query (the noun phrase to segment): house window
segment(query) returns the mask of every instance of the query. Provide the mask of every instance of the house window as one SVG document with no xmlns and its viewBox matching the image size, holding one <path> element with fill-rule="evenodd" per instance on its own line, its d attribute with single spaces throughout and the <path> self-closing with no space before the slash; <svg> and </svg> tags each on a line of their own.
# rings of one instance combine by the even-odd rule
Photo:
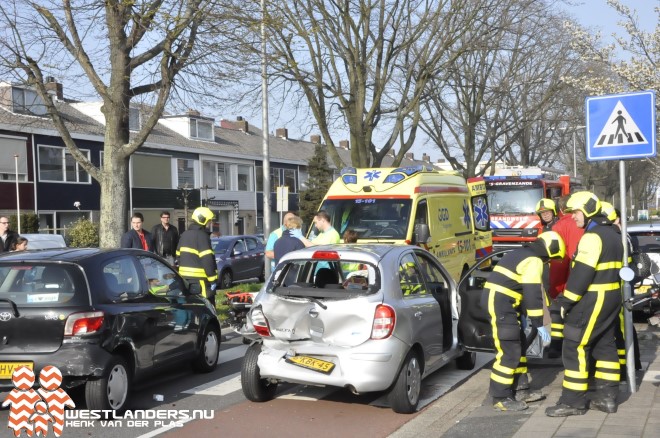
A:
<svg viewBox="0 0 660 438">
<path fill-rule="evenodd" d="M 131 156 L 131 163 L 132 183 L 134 187 L 147 188 L 163 188 L 172 189 L 172 156 L 167 156 L 136 153 Z"/>
<path fill-rule="evenodd" d="M 90 183 L 90 176 L 66 149 L 62 147 L 44 146 L 39 146 L 39 176 L 41 181 L 65 182 L 80 183 Z M 85 155 L 89 161 L 89 150 L 84 150 L 80 149 L 81 153 Z"/>
<path fill-rule="evenodd" d="M 47 111 L 45 106 L 40 96 L 34 90 L 12 87 L 12 95 L 14 112 L 21 113 L 28 113 L 38 115 L 45 115 Z"/>
<path fill-rule="evenodd" d="M 194 168 L 194 160 L 190 159 L 177 159 L 177 179 L 179 188 L 184 187 L 192 188 L 195 187 Z"/>
<path fill-rule="evenodd" d="M 284 179 L 284 186 L 288 186 L 289 190 L 289 193 L 297 193 L 296 177 L 296 173 L 295 170 L 291 169 L 283 169 Z"/>
<path fill-rule="evenodd" d="M 16 181 L 16 174 L 18 170 L 18 181 L 27 181 L 27 159 L 26 140 L 12 138 L 0 137 L 0 150 L 3 152 L 0 155 L 0 181 Z M 18 162 L 16 163 L 15 155 L 18 155 Z M 16 168 L 16 164 L 18 164 L 18 169 Z"/>
<path fill-rule="evenodd" d="M 275 192 L 276 187 L 280 186 L 280 169 L 278 168 L 270 167 L 270 186 L 271 192 Z M 257 191 L 263 192 L 263 166 L 256 166 L 255 170 L 256 172 L 256 179 Z"/>
<path fill-rule="evenodd" d="M 213 140 L 213 127 L 212 122 L 198 119 L 190 119 L 190 138 L 197 138 L 207 140 Z"/>
<path fill-rule="evenodd" d="M 141 126 L 140 121 L 140 113 L 138 108 L 129 108 L 129 129 L 132 131 L 139 131 Z"/>
<path fill-rule="evenodd" d="M 252 181 L 250 173 L 250 166 L 242 165 L 237 165 L 237 181 L 238 185 L 237 190 L 240 191 L 252 191 Z"/>
<path fill-rule="evenodd" d="M 210 162 L 206 161 L 203 164 L 203 186 L 213 189 L 220 190 L 225 190 L 225 163 Z"/>
</svg>

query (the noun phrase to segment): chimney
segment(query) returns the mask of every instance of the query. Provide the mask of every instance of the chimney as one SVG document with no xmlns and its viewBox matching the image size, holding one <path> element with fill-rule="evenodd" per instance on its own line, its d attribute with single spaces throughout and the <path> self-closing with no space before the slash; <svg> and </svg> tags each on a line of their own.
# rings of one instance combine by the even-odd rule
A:
<svg viewBox="0 0 660 438">
<path fill-rule="evenodd" d="M 63 89 L 62 84 L 57 82 L 55 78 L 51 76 L 47 76 L 44 84 L 49 93 L 55 94 L 58 100 L 63 100 Z"/>
<path fill-rule="evenodd" d="M 188 109 L 186 115 L 193 117 L 197 117 L 201 116 L 200 112 L 196 110 L 192 109 Z"/>
<path fill-rule="evenodd" d="M 427 163 L 428 163 L 432 162 L 430 160 L 430 156 L 425 153 L 423 153 L 422 160 Z"/>
<path fill-rule="evenodd" d="M 321 142 L 321 136 L 319 135 L 311 135 L 310 138 L 310 142 L 313 144 L 320 144 Z"/>
<path fill-rule="evenodd" d="M 339 142 L 339 146 L 343 149 L 348 150 L 350 150 L 350 144 L 348 140 L 340 140 Z"/>
<path fill-rule="evenodd" d="M 280 128 L 276 129 L 276 137 L 281 138 L 287 140 L 288 138 L 288 130 L 285 128 Z"/>
<path fill-rule="evenodd" d="M 235 129 L 242 131 L 245 133 L 249 132 L 248 131 L 248 123 L 242 116 L 238 116 L 235 125 Z"/>
<path fill-rule="evenodd" d="M 405 154 L 405 158 L 408 159 L 412 161 L 414 161 L 414 154 L 415 153 L 409 152 Z"/>
</svg>

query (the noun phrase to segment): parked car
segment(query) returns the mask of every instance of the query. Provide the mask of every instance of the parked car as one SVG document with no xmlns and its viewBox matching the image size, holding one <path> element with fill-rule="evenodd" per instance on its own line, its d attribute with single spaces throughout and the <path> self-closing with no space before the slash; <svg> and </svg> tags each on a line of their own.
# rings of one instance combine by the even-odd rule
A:
<svg viewBox="0 0 660 438">
<path fill-rule="evenodd" d="M 224 236 L 211 239 L 213 249 L 215 253 L 215 257 L 219 276 L 218 281 L 218 288 L 225 289 L 231 287 L 234 282 L 251 279 L 257 279 L 261 282 L 265 282 L 265 272 L 264 265 L 265 247 L 262 240 L 255 235 L 238 235 L 236 236 Z"/>
<path fill-rule="evenodd" d="M 127 249 L 102 250 L 86 248 L 31 251 L 2 254 L 0 261 L 0 391 L 12 389 L 11 374 L 16 366 L 25 365 L 33 369 L 36 374 L 47 365 L 57 366 L 63 374 L 65 388 L 84 385 L 87 409 L 123 411 L 128 406 L 132 382 L 143 382 L 151 372 L 173 365 L 191 363 L 198 372 L 209 372 L 216 368 L 220 344 L 220 327 L 215 310 L 205 297 L 191 293 L 186 282 L 160 257 L 146 251 Z"/>
<path fill-rule="evenodd" d="M 448 272 L 432 254 L 417 246 L 374 244 L 314 246 L 296 251 L 284 256 L 251 307 L 243 334 L 256 340 L 247 350 L 242 367 L 241 378 L 242 390 L 249 401 L 261 402 L 273 399 L 279 382 L 344 387 L 356 394 L 375 391 L 388 391 L 390 404 L 395 412 L 410 413 L 415 411 L 419 400 L 422 379 L 455 359 L 460 369 L 472 369 L 475 364 L 476 354 L 464 350 L 458 330 L 462 296 Z M 476 348 L 483 351 L 494 351 L 491 334 L 490 348 Z"/>
<path fill-rule="evenodd" d="M 63 248 L 67 247 L 65 241 L 62 235 L 56 234 L 38 234 L 21 234 L 21 236 L 28 239 L 28 247 L 30 250 L 37 249 L 44 249 Z"/>
<path fill-rule="evenodd" d="M 639 283 L 635 285 L 634 291 L 634 295 L 646 293 L 654 284 L 653 274 L 660 274 L 660 223 L 640 223 L 627 226 L 627 232 L 635 250 L 648 255 L 650 260 L 650 264 L 649 269 L 651 274 Z M 635 307 L 635 312 L 648 313 L 652 313 L 655 309 L 660 308 L 660 300 L 654 299 L 646 302 L 646 304 Z"/>
</svg>

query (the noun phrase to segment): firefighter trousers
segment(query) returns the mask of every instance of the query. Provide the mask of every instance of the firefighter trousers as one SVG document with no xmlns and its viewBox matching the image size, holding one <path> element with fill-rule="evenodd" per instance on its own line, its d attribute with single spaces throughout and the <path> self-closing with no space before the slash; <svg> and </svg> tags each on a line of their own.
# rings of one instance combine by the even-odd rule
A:
<svg viewBox="0 0 660 438">
<path fill-rule="evenodd" d="M 620 377 L 620 368 L 615 341 L 615 331 L 617 326 L 621 302 L 619 289 L 608 291 L 588 291 L 565 317 L 562 355 L 564 368 L 563 388 L 559 403 L 585 410 L 588 406 L 587 394 L 589 377 L 592 369 L 596 384 L 596 398 L 616 398 Z"/>
</svg>

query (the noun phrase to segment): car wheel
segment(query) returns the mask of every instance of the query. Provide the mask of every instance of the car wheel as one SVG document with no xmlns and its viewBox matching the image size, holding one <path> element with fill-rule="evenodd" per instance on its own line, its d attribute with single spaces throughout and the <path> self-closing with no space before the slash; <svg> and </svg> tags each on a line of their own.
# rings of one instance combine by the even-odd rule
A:
<svg viewBox="0 0 660 438">
<path fill-rule="evenodd" d="M 125 410 L 129 396 L 131 382 L 131 378 L 128 365 L 123 357 L 116 355 L 110 361 L 102 378 L 88 381 L 85 386 L 85 398 L 88 410 L 112 410 L 121 412 Z"/>
<path fill-rule="evenodd" d="M 406 414 L 415 412 L 418 404 L 421 390 L 421 380 L 422 376 L 421 367 L 417 355 L 411 350 L 405 360 L 397 378 L 388 395 L 388 400 L 393 411 L 397 413 L 404 413 Z"/>
<path fill-rule="evenodd" d="M 220 346 L 220 335 L 217 328 L 207 323 L 197 357 L 193 360 L 193 367 L 196 372 L 207 373 L 213 371 L 217 365 Z"/>
<path fill-rule="evenodd" d="M 233 279 L 232 274 L 229 270 L 226 270 L 221 273 L 220 278 L 220 288 L 223 289 L 227 289 L 231 287 L 233 283 Z"/>
<path fill-rule="evenodd" d="M 258 278 L 259 282 L 263 283 L 264 281 L 265 283 L 265 266 L 262 266 L 261 271 L 261 273 L 259 277 Z"/>
<path fill-rule="evenodd" d="M 255 343 L 248 348 L 243 361 L 241 373 L 241 384 L 244 395 L 249 400 L 255 402 L 265 402 L 273 399 L 277 389 L 277 383 L 271 383 L 265 379 L 262 379 L 260 373 L 257 363 L 258 357 L 261 351 L 261 343 Z"/>
<path fill-rule="evenodd" d="M 465 370 L 470 370 L 474 369 L 476 362 L 476 352 L 465 351 L 461 356 L 456 359 L 456 365 L 458 369 Z"/>
</svg>

